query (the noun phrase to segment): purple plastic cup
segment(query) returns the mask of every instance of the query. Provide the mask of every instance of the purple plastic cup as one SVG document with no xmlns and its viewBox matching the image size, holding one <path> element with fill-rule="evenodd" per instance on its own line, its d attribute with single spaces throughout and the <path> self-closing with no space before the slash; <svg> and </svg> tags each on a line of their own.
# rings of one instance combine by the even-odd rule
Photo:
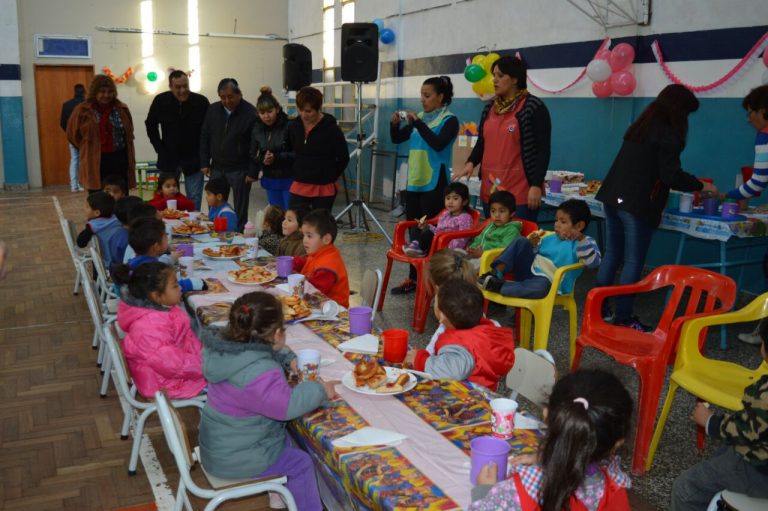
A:
<svg viewBox="0 0 768 511">
<path fill-rule="evenodd" d="M 738 204 L 731 202 L 727 202 L 722 204 L 721 217 L 726 218 L 731 218 L 735 217 L 738 213 Z"/>
<path fill-rule="evenodd" d="M 719 200 L 715 197 L 710 197 L 703 200 L 703 211 L 705 215 L 712 216 L 717 215 L 717 211 L 719 204 Z"/>
<path fill-rule="evenodd" d="M 477 477 L 483 467 L 491 463 L 496 463 L 498 470 L 497 475 L 497 479 L 501 481 L 506 479 L 507 471 L 507 460 L 509 452 L 511 448 L 507 441 L 489 436 L 484 436 L 473 439 L 470 443 L 471 451 L 471 463 L 470 480 L 473 485 L 477 484 Z"/>
<path fill-rule="evenodd" d="M 361 335 L 370 333 L 372 326 L 372 308 L 365 306 L 360 306 L 356 307 L 351 307 L 349 310 L 350 333 L 356 335 Z"/>
<path fill-rule="evenodd" d="M 551 179 L 549 182 L 549 191 L 553 193 L 561 193 L 562 189 L 562 184 L 563 184 L 562 180 L 558 179 Z"/>
<path fill-rule="evenodd" d="M 182 253 L 182 256 L 187 257 L 192 257 L 194 254 L 193 246 L 192 244 L 188 244 L 184 243 L 186 244 L 177 244 L 176 249 Z"/>
<path fill-rule="evenodd" d="M 285 278 L 290 274 L 293 273 L 293 256 L 279 256 L 276 258 L 277 266 L 277 271 L 278 277 Z"/>
</svg>

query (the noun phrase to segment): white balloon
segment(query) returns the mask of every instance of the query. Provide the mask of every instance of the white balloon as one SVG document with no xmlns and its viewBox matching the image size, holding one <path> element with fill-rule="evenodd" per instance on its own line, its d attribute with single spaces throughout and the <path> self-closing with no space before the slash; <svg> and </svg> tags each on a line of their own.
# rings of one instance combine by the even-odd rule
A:
<svg viewBox="0 0 768 511">
<path fill-rule="evenodd" d="M 595 82 L 602 82 L 610 78 L 612 71 L 610 64 L 604 60 L 593 60 L 588 64 L 586 73 L 591 80 Z"/>
<path fill-rule="evenodd" d="M 763 73 L 762 78 L 762 84 L 764 85 L 768 85 L 768 69 Z"/>
</svg>

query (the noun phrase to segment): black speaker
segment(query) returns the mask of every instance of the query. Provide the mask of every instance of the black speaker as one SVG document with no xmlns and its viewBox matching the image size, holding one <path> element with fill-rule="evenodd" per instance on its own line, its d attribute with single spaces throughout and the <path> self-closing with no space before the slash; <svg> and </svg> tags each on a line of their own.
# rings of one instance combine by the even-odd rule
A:
<svg viewBox="0 0 768 511">
<path fill-rule="evenodd" d="M 377 80 L 378 72 L 378 26 L 372 23 L 344 23 L 341 29 L 341 76 L 343 81 L 358 82 L 373 82 Z"/>
<path fill-rule="evenodd" d="M 283 87 L 290 91 L 297 91 L 305 86 L 309 86 L 312 82 L 312 62 L 311 51 L 303 45 L 291 43 L 283 46 L 283 56 L 284 60 L 283 67 Z"/>
</svg>

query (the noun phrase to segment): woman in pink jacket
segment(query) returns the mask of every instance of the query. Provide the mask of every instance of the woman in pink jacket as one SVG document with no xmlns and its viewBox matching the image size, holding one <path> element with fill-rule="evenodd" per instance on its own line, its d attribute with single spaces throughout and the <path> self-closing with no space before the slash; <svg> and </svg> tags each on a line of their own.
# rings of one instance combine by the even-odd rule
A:
<svg viewBox="0 0 768 511">
<path fill-rule="evenodd" d="M 114 268 L 113 277 L 117 283 L 123 285 L 121 297 L 118 307 L 118 322 L 121 329 L 127 333 L 122 342 L 122 347 L 131 375 L 139 393 L 146 398 L 152 398 L 157 390 L 165 389 L 171 399 L 188 398 L 198 395 L 207 385 L 202 373 L 202 345 L 192 330 L 189 316 L 179 306 L 181 299 L 181 290 L 173 268 L 160 262 L 143 263 L 133 270 L 125 264 Z"/>
</svg>

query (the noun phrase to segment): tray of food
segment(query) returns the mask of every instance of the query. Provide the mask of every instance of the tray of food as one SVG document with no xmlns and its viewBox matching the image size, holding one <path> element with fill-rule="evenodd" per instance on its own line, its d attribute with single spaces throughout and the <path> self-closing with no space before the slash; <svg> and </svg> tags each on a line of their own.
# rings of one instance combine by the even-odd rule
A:
<svg viewBox="0 0 768 511">
<path fill-rule="evenodd" d="M 357 363 L 352 371 L 346 373 L 342 378 L 342 384 L 354 392 L 370 395 L 396 395 L 413 389 L 417 383 L 417 377 L 406 371 L 392 367 L 381 366 L 376 360 L 364 360 Z"/>
</svg>

